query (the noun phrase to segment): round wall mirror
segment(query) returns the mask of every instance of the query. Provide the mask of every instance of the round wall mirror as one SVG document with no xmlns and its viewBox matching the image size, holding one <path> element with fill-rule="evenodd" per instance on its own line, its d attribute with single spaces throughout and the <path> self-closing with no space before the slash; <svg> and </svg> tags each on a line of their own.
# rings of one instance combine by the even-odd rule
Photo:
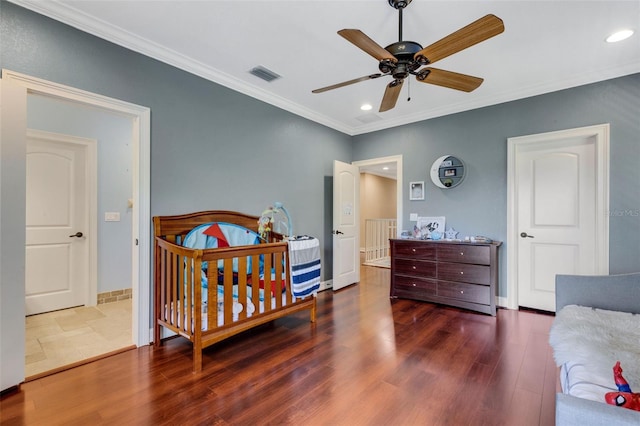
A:
<svg viewBox="0 0 640 426">
<path fill-rule="evenodd" d="M 432 182 L 439 188 L 449 189 L 458 186 L 463 181 L 465 174 L 465 165 L 459 158 L 450 155 L 446 155 L 437 159 L 432 165 L 430 174 Z"/>
</svg>

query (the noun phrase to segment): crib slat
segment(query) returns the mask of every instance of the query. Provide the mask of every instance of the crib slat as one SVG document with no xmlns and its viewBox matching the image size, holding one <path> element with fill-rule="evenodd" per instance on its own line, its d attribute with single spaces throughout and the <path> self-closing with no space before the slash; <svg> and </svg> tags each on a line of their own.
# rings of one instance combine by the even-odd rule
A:
<svg viewBox="0 0 640 426">
<path fill-rule="evenodd" d="M 282 307 L 282 282 L 283 262 L 282 253 L 274 253 L 275 263 L 275 281 L 274 285 L 275 289 L 273 293 L 275 298 L 275 304 L 277 309 Z"/>
<path fill-rule="evenodd" d="M 182 314 L 182 309 L 180 309 L 178 302 L 178 284 L 176 280 L 177 266 L 177 254 L 172 253 L 169 271 L 169 277 L 168 281 L 170 284 L 170 292 L 172 304 L 170 305 L 173 307 L 172 314 L 171 323 L 177 326 L 178 322 L 179 315 Z"/>
<path fill-rule="evenodd" d="M 193 278 L 194 304 L 188 307 L 188 311 L 193 313 L 193 324 L 189 323 L 185 325 L 184 334 L 190 337 L 193 343 L 193 369 L 195 373 L 202 369 L 202 314 L 201 310 L 202 302 L 202 276 L 201 272 L 202 264 L 202 250 L 195 250 L 192 252 L 193 264 L 192 274 Z M 193 309 L 195 305 L 197 308 Z"/>
<path fill-rule="evenodd" d="M 272 294 L 272 281 L 271 277 L 272 265 L 272 254 L 265 254 L 264 259 L 264 287 L 263 291 L 264 301 L 264 312 L 269 312 L 272 308 L 271 300 Z"/>
<path fill-rule="evenodd" d="M 207 321 L 206 330 L 214 329 L 217 325 L 217 267 L 217 262 L 210 262 L 208 263 L 207 274 L 207 290 L 206 288 L 207 310 L 206 315 Z M 199 311 L 203 311 L 201 307 Z"/>
<path fill-rule="evenodd" d="M 186 332 L 189 336 L 193 336 L 194 346 L 200 349 L 202 337 L 202 311 L 200 307 L 202 306 L 202 281 L 201 277 L 202 259 L 202 250 L 195 250 L 193 253 L 193 286 L 194 298 L 193 305 L 189 307 L 189 311 L 193 313 L 193 325 L 188 323 Z M 197 359 L 194 356 L 194 366 L 201 364 L 201 359 L 196 363 Z M 197 306 L 198 308 L 196 309 L 192 306 Z M 201 353 L 197 355 L 201 358 Z"/>
<path fill-rule="evenodd" d="M 217 260 L 210 260 L 208 270 L 208 283 L 207 298 L 208 302 L 207 313 L 207 330 L 215 329 L 218 325 L 217 317 L 218 301 L 218 275 Z"/>
<path fill-rule="evenodd" d="M 260 256 L 254 255 L 252 258 L 251 284 L 251 298 L 254 305 L 255 310 L 253 315 L 256 315 L 260 313 L 260 302 L 259 298 L 260 286 Z"/>
<path fill-rule="evenodd" d="M 243 311 L 238 315 L 238 320 L 245 319 L 247 318 L 248 309 L 247 290 L 247 257 L 242 256 L 238 258 L 238 301 L 243 307 Z"/>
<path fill-rule="evenodd" d="M 233 320 L 233 258 L 225 258 L 224 261 L 224 271 L 226 272 L 223 279 L 224 285 L 224 325 L 230 324 Z"/>
<path fill-rule="evenodd" d="M 181 316 L 181 322 L 183 326 L 189 323 L 188 321 L 185 321 L 185 316 L 189 313 L 187 308 L 185 313 L 185 307 L 190 306 L 185 304 L 185 287 L 184 283 L 185 273 L 185 264 L 184 260 L 182 256 L 176 253 L 177 270 L 176 277 L 176 284 L 178 288 L 178 296 L 177 296 L 180 306 L 179 313 Z"/>
<path fill-rule="evenodd" d="M 181 287 L 184 287 L 186 297 L 185 312 L 186 310 L 185 321 L 185 327 L 190 327 L 192 323 L 193 319 L 192 314 L 193 310 L 192 305 L 193 307 L 193 275 L 194 277 L 193 261 L 190 257 L 185 256 L 181 258 L 182 260 L 181 264 L 186 264 L 186 273 L 184 272 L 180 273 L 181 281 L 184 281 Z"/>
</svg>

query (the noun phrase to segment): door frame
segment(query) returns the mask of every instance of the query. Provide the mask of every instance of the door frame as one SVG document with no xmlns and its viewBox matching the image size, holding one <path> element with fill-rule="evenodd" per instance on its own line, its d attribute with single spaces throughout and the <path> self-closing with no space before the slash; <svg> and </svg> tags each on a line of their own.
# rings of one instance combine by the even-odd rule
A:
<svg viewBox="0 0 640 426">
<path fill-rule="evenodd" d="M 508 138 L 507 143 L 507 267 L 507 298 L 499 301 L 499 305 L 505 306 L 509 309 L 518 309 L 518 252 L 517 248 L 519 235 L 518 231 L 519 227 L 517 211 L 518 200 L 517 185 L 517 160 L 521 147 L 534 143 L 547 143 L 551 148 L 559 141 L 574 138 L 595 137 L 597 170 L 596 174 L 596 254 L 598 261 L 596 267 L 598 274 L 609 274 L 609 268 L 609 152 L 609 123 L 537 134 Z"/>
<path fill-rule="evenodd" d="M 132 120 L 133 181 L 132 186 L 134 204 L 132 211 L 132 333 L 133 342 L 139 347 L 147 345 L 151 342 L 152 334 L 149 322 L 150 314 L 150 240 L 151 236 L 150 217 L 150 112 L 149 108 L 30 76 L 5 69 L 2 69 L 2 78 L 12 82 L 27 89 L 27 94 L 35 94 L 52 97 L 125 115 Z"/>
<path fill-rule="evenodd" d="M 392 156 L 382 157 L 365 160 L 353 161 L 352 164 L 359 167 L 368 166 L 386 163 L 395 162 L 397 167 L 396 176 L 396 207 L 397 233 L 396 237 L 400 237 L 399 236 L 403 227 L 403 159 L 402 155 L 394 155 Z"/>
<path fill-rule="evenodd" d="M 27 128 L 27 139 L 32 138 L 49 141 L 78 145 L 85 147 L 87 164 L 86 170 L 87 176 L 85 194 L 88 210 L 88 235 L 92 236 L 89 243 L 89 255 L 88 273 L 89 281 L 86 285 L 83 299 L 85 306 L 92 306 L 96 304 L 97 298 L 97 244 L 98 214 L 97 207 L 98 203 L 97 198 L 97 169 L 98 165 L 97 140 L 89 138 L 75 136 Z"/>
</svg>

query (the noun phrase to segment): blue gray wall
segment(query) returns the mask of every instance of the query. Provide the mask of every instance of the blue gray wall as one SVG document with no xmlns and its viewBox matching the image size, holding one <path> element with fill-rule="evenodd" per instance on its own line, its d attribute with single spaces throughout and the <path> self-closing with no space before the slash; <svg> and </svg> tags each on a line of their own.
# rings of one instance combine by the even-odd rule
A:
<svg viewBox="0 0 640 426">
<path fill-rule="evenodd" d="M 414 212 L 424 216 L 445 216 L 447 225 L 460 232 L 459 236 L 470 235 L 485 235 L 505 242 L 507 230 L 507 138 L 606 123 L 610 123 L 610 273 L 623 273 L 639 271 L 640 249 L 640 73 L 598 83 L 452 115 L 354 137 L 353 142 L 353 161 L 392 155 L 403 155 L 404 182 L 425 181 L 426 192 L 424 201 L 411 201 L 405 191 L 403 210 L 405 215 L 403 222 L 408 225 L 409 214 Z M 462 158 L 466 165 L 467 174 L 461 186 L 450 189 L 440 189 L 431 184 L 429 174 L 432 163 L 439 157 L 448 154 Z M 501 250 L 501 296 L 506 296 L 506 245 Z"/>
</svg>

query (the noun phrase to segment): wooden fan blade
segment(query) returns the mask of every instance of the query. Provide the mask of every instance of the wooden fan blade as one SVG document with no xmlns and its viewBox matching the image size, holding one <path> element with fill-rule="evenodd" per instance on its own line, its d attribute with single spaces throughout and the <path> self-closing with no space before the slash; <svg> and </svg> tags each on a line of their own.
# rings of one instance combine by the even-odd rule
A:
<svg viewBox="0 0 640 426">
<path fill-rule="evenodd" d="M 420 56 L 426 58 L 427 63 L 432 64 L 439 60 L 486 40 L 503 32 L 504 30 L 504 25 L 502 20 L 494 15 L 489 14 L 468 25 L 417 52 L 413 57 L 418 61 Z"/>
<path fill-rule="evenodd" d="M 338 34 L 379 61 L 384 59 L 393 61 L 394 63 L 398 60 L 393 55 L 374 41 L 361 31 L 357 29 L 345 29 L 338 31 Z"/>
<path fill-rule="evenodd" d="M 394 108 L 400 93 L 404 80 L 395 80 L 388 84 L 385 91 L 380 107 L 379 112 L 384 112 Z"/>
<path fill-rule="evenodd" d="M 419 74 L 416 79 L 421 82 L 427 83 L 467 92 L 471 92 L 481 85 L 484 80 L 481 78 L 434 68 L 424 68 L 421 72 L 429 71 L 428 75 L 423 79 Z"/>
<path fill-rule="evenodd" d="M 340 83 L 321 88 L 313 90 L 312 93 L 320 93 L 334 89 L 342 87 L 356 83 L 364 81 L 381 77 L 383 74 L 377 73 L 379 74 L 373 74 L 366 76 L 354 79 Z"/>
</svg>

